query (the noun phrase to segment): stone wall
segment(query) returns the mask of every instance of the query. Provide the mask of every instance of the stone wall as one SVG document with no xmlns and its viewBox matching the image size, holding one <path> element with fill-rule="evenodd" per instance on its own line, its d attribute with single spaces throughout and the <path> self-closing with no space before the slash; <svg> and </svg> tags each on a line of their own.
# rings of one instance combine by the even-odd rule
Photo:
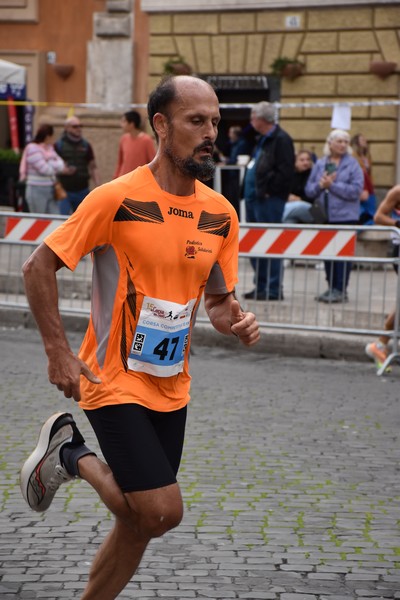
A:
<svg viewBox="0 0 400 600">
<path fill-rule="evenodd" d="M 281 103 L 362 102 L 381 100 L 399 100 L 400 36 L 400 10 L 398 6 L 368 6 L 370 7 L 291 10 L 261 10 L 214 13 L 162 13 L 150 15 L 149 89 L 153 89 L 163 72 L 164 63 L 169 59 L 181 55 L 197 74 L 271 74 L 271 64 L 279 55 L 298 59 L 305 64 L 305 74 L 292 81 L 281 79 Z M 386 188 L 396 183 L 396 166 L 398 123 L 398 108 L 394 106 L 361 106 L 352 108 L 352 133 L 363 132 L 370 142 L 374 166 L 374 177 L 376 186 Z M 332 108 L 284 108 L 280 114 L 281 124 L 293 136 L 297 148 L 314 147 L 317 154 L 321 154 L 324 141 L 330 130 Z M 370 72 L 370 63 L 376 60 L 384 60 L 397 63 L 397 72 L 383 79 Z M 296 17 L 296 28 L 288 28 L 288 17 Z"/>
</svg>

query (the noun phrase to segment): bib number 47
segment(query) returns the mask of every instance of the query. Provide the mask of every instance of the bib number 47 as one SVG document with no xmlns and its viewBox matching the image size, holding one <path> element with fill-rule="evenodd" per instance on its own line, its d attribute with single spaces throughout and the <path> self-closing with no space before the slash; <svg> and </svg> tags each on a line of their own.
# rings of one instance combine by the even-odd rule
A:
<svg viewBox="0 0 400 600">
<path fill-rule="evenodd" d="M 164 361 L 167 357 L 169 361 L 173 361 L 175 356 L 179 341 L 179 337 L 169 338 L 165 337 L 154 349 L 152 353 L 158 356 L 160 360 Z"/>
</svg>

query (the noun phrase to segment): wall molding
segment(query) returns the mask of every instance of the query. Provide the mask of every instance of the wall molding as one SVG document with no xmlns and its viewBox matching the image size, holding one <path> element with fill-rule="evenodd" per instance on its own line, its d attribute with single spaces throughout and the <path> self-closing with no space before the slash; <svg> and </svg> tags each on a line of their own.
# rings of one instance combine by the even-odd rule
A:
<svg viewBox="0 0 400 600">
<path fill-rule="evenodd" d="M 400 0 L 289 0 L 208 0 L 206 4 L 203 0 L 170 0 L 166 3 L 165 0 L 141 0 L 141 9 L 145 12 L 170 13 L 174 12 L 213 11 L 251 10 L 260 9 L 264 10 L 271 9 L 285 9 L 289 11 L 302 8 L 326 8 L 342 6 L 353 7 L 357 5 L 373 5 L 377 6 L 400 4 Z"/>
<path fill-rule="evenodd" d="M 39 22 L 38 0 L 0 0 L 0 22 L 8 21 L 15 22 Z"/>
</svg>

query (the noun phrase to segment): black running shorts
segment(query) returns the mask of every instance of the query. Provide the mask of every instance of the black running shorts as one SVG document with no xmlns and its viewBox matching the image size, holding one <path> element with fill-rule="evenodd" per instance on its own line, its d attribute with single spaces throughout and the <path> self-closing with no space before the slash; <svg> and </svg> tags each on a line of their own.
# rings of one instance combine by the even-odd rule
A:
<svg viewBox="0 0 400 600">
<path fill-rule="evenodd" d="M 176 478 L 182 454 L 187 410 L 185 407 L 176 411 L 168 412 L 153 411 L 137 404 L 124 404 L 108 406 L 93 410 L 84 410 L 97 437 L 102 453 L 112 472 L 117 483 L 124 493 L 154 489 L 176 483 Z"/>
</svg>

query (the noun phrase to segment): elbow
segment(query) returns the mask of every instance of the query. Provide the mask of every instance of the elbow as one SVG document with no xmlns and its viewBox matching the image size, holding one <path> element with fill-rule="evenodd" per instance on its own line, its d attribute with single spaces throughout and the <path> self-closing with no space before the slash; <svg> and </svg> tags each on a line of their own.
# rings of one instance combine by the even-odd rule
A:
<svg viewBox="0 0 400 600">
<path fill-rule="evenodd" d="M 23 263 L 22 268 L 22 276 L 24 281 L 27 282 L 33 275 L 34 277 L 35 269 L 35 264 L 36 262 L 35 257 L 35 253 L 34 253 Z"/>
<path fill-rule="evenodd" d="M 49 269 L 57 270 L 56 263 L 57 258 L 55 254 L 48 249 L 46 245 L 42 242 L 22 265 L 22 275 L 25 282 L 38 280 L 43 272 Z"/>
</svg>

